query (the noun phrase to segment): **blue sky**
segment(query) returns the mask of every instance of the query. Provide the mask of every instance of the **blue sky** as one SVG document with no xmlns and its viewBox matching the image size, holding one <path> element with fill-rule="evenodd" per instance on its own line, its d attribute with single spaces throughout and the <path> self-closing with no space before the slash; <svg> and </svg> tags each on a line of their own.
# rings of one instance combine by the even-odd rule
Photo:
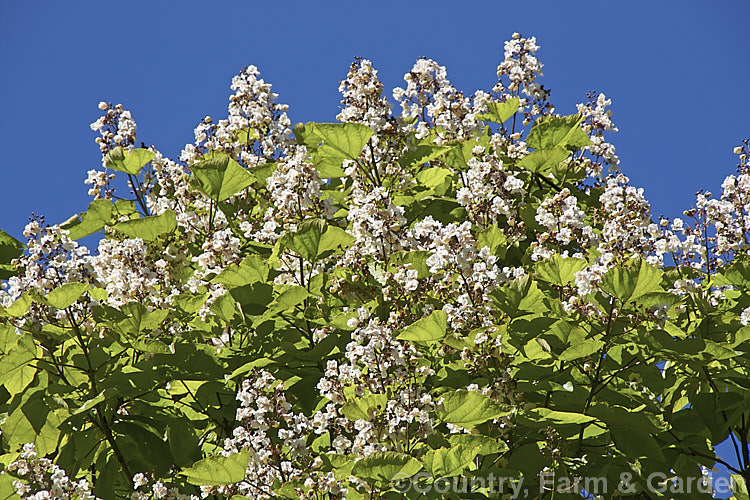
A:
<svg viewBox="0 0 750 500">
<path fill-rule="evenodd" d="M 388 90 L 398 85 L 417 57 L 427 56 L 446 66 L 450 80 L 466 92 L 493 87 L 503 43 L 514 31 L 536 36 L 541 49 L 537 55 L 545 65 L 542 83 L 552 90 L 551 100 L 562 114 L 572 113 L 590 90 L 605 92 L 613 101 L 614 120 L 620 131 L 611 138 L 631 183 L 644 187 L 656 215 L 678 216 L 693 203 L 695 192 L 703 187 L 718 193 L 722 179 L 735 171 L 736 158 L 730 150 L 750 134 L 750 102 L 747 92 L 750 75 L 750 1 L 618 1 L 454 2 L 440 1 L 318 2 L 162 1 L 97 2 L 87 0 L 16 2 L 0 1 L 0 227 L 19 238 L 31 212 L 46 215 L 48 222 L 59 222 L 84 209 L 90 200 L 83 182 L 89 169 L 100 167 L 100 156 L 88 125 L 98 117 L 97 103 L 101 100 L 123 103 L 138 123 L 138 139 L 176 158 L 202 116 L 225 117 L 231 77 L 247 65 L 255 64 L 289 107 L 292 121 L 334 121 L 339 105 L 338 85 L 356 55 L 372 60 Z"/>
</svg>

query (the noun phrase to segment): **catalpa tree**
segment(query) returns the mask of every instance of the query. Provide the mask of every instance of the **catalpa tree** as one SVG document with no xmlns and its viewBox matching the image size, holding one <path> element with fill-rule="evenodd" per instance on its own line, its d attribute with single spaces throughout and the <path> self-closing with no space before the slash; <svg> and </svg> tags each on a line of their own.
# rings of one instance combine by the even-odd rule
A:
<svg viewBox="0 0 750 500">
<path fill-rule="evenodd" d="M 94 124 L 104 170 L 91 170 L 86 181 L 94 198 L 87 210 L 56 226 L 34 217 L 24 230 L 26 244 L 0 232 L 0 413 L 0 488 L 3 498 L 231 498 L 344 499 L 439 498 L 711 498 L 710 470 L 718 461 L 732 471 L 735 497 L 748 500 L 750 407 L 750 245 L 750 167 L 747 141 L 736 149 L 740 166 L 724 182 L 719 197 L 703 192 L 683 219 L 654 219 L 642 191 L 630 185 L 605 134 L 615 131 L 604 94 L 591 94 L 575 115 L 559 116 L 541 84 L 536 39 L 513 34 L 498 70 L 496 87 L 467 96 L 449 84 L 444 66 L 420 58 L 389 101 L 370 61 L 357 58 L 339 87 L 343 97 L 338 122 L 291 125 L 284 106 L 252 65 L 233 79 L 227 119 L 204 118 L 177 161 L 152 148 L 136 147 L 136 123 L 123 106 L 100 102 L 101 117 Z M 716 457 L 715 445 L 731 439 L 737 457 Z M 84 236 L 99 243 L 95 252 L 78 243 Z"/>
</svg>

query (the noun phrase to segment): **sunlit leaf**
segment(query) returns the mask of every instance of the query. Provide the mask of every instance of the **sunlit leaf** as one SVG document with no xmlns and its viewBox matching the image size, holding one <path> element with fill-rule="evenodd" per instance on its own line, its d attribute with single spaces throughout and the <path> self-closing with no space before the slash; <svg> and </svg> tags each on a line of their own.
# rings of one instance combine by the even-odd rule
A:
<svg viewBox="0 0 750 500">
<path fill-rule="evenodd" d="M 168 210 L 157 216 L 150 216 L 117 223 L 112 228 L 116 231 L 126 235 L 132 238 L 140 238 L 146 241 L 153 241 L 158 237 L 164 234 L 171 233 L 177 227 L 175 214 L 173 210 Z"/>
<path fill-rule="evenodd" d="M 179 474 L 185 476 L 187 480 L 190 484 L 201 485 L 219 485 L 239 482 L 244 480 L 247 468 L 252 454 L 252 450 L 244 450 L 226 457 L 218 455 L 201 460 L 195 463 L 192 467 L 182 470 Z"/>
</svg>

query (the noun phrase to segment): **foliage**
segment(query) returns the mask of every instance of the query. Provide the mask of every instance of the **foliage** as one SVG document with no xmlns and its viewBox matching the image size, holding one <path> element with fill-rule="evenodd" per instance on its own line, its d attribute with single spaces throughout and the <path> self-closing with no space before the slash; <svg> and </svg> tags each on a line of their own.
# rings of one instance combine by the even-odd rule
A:
<svg viewBox="0 0 750 500">
<path fill-rule="evenodd" d="M 617 170 L 618 158 L 603 134 L 614 129 L 604 95 L 595 95 L 573 115 L 557 116 L 538 77 L 535 39 L 515 36 L 508 42 L 495 89 L 468 97 L 449 84 L 443 66 L 420 58 L 393 95 L 403 111 L 394 115 L 369 60 L 355 60 L 340 87 L 344 97 L 338 123 L 291 125 L 281 104 L 252 66 L 233 79 L 228 120 L 203 119 L 178 162 L 164 157 L 156 148 L 135 148 L 135 121 L 121 105 L 99 104 L 105 115 L 94 123 L 106 170 L 88 172 L 93 200 L 88 210 L 57 226 L 35 218 L 25 229 L 26 245 L 0 231 L 0 352 L 0 411 L 2 415 L 0 497 L 50 491 L 53 498 L 345 498 L 444 498 L 436 486 L 440 478 L 519 477 L 529 497 L 609 496 L 628 477 L 620 498 L 710 498 L 710 493 L 672 489 L 681 479 L 698 481 L 719 460 L 735 472 L 737 498 L 748 498 L 750 412 L 750 261 L 748 257 L 750 178 L 746 144 L 738 148 L 739 173 L 726 179 L 720 199 L 702 192 L 688 219 L 652 221 L 647 200 Z M 470 493 L 445 492 L 448 498 L 510 498 L 510 482 L 502 493 L 477 487 Z M 714 447 L 729 437 L 736 443 L 736 462 L 716 458 Z M 578 488 L 575 480 L 605 477 L 608 491 Z M 546 473 L 575 484 L 565 492 L 548 488 Z M 115 181 L 126 179 L 134 199 L 115 197 Z M 93 254 L 76 241 L 90 235 L 100 239 Z M 401 479 L 428 492 L 398 491 Z M 664 473 L 661 494 L 649 478 Z"/>
</svg>

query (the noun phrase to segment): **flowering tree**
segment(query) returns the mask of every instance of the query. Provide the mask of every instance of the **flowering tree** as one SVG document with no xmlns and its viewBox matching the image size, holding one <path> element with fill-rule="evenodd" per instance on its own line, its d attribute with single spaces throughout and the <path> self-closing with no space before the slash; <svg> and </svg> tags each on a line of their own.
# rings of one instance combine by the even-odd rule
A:
<svg viewBox="0 0 750 500">
<path fill-rule="evenodd" d="M 2 417 L 0 493 L 28 498 L 272 498 L 311 499 L 584 497 L 711 498 L 706 473 L 718 460 L 734 472 L 736 497 L 748 499 L 750 410 L 750 259 L 750 167 L 747 142 L 735 150 L 740 159 L 737 175 L 727 176 L 718 199 L 704 191 L 684 219 L 653 220 L 647 200 L 618 169 L 619 160 L 604 134 L 615 131 L 605 95 L 592 93 L 574 116 L 558 116 L 543 86 L 535 39 L 513 34 L 492 91 L 466 96 L 450 84 L 444 67 L 429 59 L 419 59 L 392 96 L 401 107 L 395 113 L 369 60 L 356 59 L 340 86 L 343 97 L 338 123 L 291 124 L 284 106 L 252 65 L 233 79 L 227 120 L 203 119 L 177 162 L 153 148 L 136 148 L 136 124 L 123 106 L 100 102 L 103 116 L 95 122 L 104 170 L 88 172 L 93 200 L 86 211 L 57 226 L 35 217 L 24 230 L 25 245 L 0 231 L 0 410 Z M 718 459 L 713 447 L 730 437 L 737 458 Z M 464 478 L 462 492 L 438 488 L 444 478 Z M 76 242 L 92 233 L 101 236 L 95 253 Z M 117 196 L 116 178 L 126 179 L 133 198 Z"/>
</svg>

